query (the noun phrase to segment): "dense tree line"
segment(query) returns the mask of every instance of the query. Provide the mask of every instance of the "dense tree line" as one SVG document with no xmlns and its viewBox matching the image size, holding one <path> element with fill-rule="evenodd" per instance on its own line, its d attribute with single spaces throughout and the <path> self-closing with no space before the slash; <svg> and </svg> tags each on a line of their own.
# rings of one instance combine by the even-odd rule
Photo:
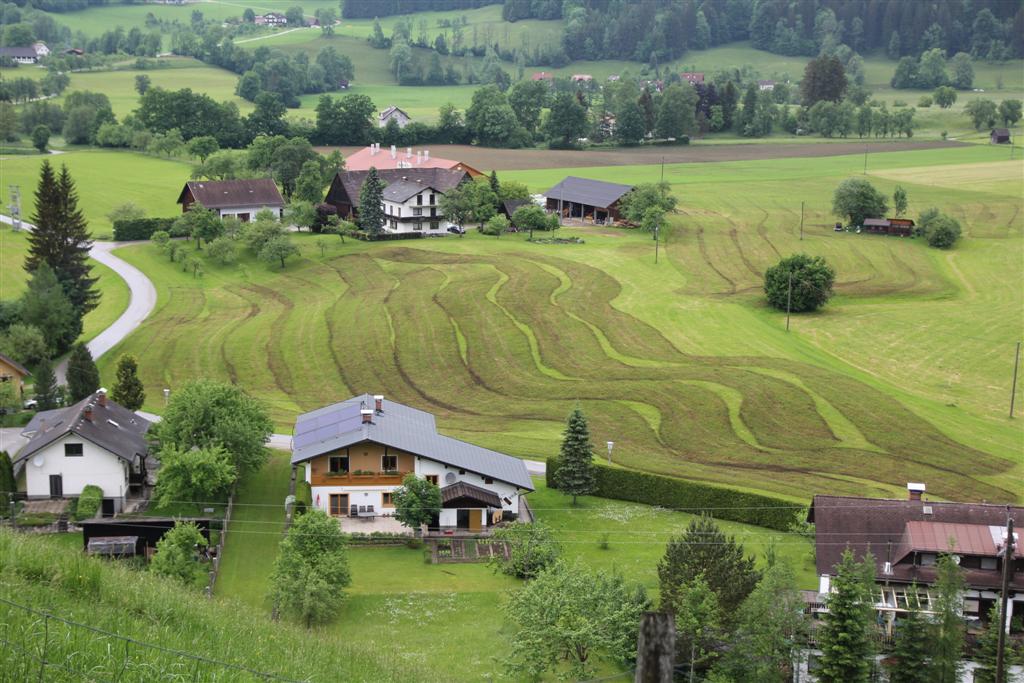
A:
<svg viewBox="0 0 1024 683">
<path fill-rule="evenodd" d="M 443 11 L 473 9 L 491 4 L 495 4 L 496 0 L 347 0 L 342 3 L 341 14 L 342 18 L 370 18 L 428 11 Z"/>
</svg>

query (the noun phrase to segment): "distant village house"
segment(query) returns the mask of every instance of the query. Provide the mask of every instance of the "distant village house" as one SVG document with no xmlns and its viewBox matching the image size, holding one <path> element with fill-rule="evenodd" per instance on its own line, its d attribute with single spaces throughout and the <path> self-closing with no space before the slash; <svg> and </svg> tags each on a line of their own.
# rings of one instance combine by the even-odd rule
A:
<svg viewBox="0 0 1024 683">
<path fill-rule="evenodd" d="M 774 80 L 758 80 L 758 87 L 759 91 L 773 91 L 776 84 Z"/>
<path fill-rule="evenodd" d="M 182 204 L 182 212 L 188 212 L 196 203 L 207 209 L 215 210 L 220 218 L 233 217 L 243 222 L 248 222 L 254 219 L 256 214 L 263 210 L 270 210 L 278 220 L 282 217 L 285 202 L 273 180 L 268 178 L 217 181 L 190 181 L 185 184 L 176 203 Z"/>
<path fill-rule="evenodd" d="M 0 383 L 12 383 L 16 390 L 16 394 L 20 399 L 23 395 L 24 387 L 24 379 L 30 375 L 29 370 L 10 357 L 0 353 Z"/>
<path fill-rule="evenodd" d="M 270 12 L 263 15 L 259 15 L 255 16 L 254 21 L 255 25 L 275 27 L 279 27 L 287 25 L 287 19 L 285 15 L 277 12 Z"/>
<path fill-rule="evenodd" d="M 19 64 L 34 64 L 38 61 L 39 56 L 33 47 L 0 47 L 0 59 L 8 59 Z"/>
<path fill-rule="evenodd" d="M 413 119 L 405 112 L 396 106 L 392 105 L 381 112 L 378 116 L 378 127 L 382 128 L 386 127 L 389 121 L 395 120 L 399 128 L 403 128 Z"/>
<path fill-rule="evenodd" d="M 684 72 L 680 74 L 682 79 L 693 85 L 703 84 L 705 79 L 705 74 L 702 72 Z"/>
<path fill-rule="evenodd" d="M 548 72 L 543 71 L 539 72 L 534 72 L 531 76 L 531 81 L 541 81 L 541 80 L 550 82 L 554 80 L 554 76 Z"/>
</svg>

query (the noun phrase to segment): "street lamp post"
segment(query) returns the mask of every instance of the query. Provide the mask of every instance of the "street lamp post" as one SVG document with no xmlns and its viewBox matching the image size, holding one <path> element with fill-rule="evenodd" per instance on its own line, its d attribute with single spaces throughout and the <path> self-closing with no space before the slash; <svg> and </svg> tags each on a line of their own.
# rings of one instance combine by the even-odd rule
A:
<svg viewBox="0 0 1024 683">
<path fill-rule="evenodd" d="M 607 441 L 608 464 L 611 465 L 612 463 L 612 453 L 614 445 L 614 441 Z"/>
</svg>

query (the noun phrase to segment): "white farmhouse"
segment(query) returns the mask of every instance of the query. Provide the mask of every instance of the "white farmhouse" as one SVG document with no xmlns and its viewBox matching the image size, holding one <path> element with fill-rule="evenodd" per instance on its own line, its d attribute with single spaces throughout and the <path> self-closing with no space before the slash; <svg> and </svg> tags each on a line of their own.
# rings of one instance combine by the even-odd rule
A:
<svg viewBox="0 0 1024 683">
<path fill-rule="evenodd" d="M 386 127 L 389 121 L 393 119 L 396 121 L 399 128 L 404 128 L 412 119 L 408 114 L 399 108 L 392 105 L 381 112 L 378 116 L 378 127 L 382 128 Z"/>
<path fill-rule="evenodd" d="M 42 41 L 38 41 L 33 43 L 32 47 L 36 54 L 38 58 L 42 58 L 48 56 L 51 51 L 49 47 Z"/>
<path fill-rule="evenodd" d="M 441 488 L 442 509 L 432 529 L 480 532 L 502 520 L 530 517 L 523 497 L 534 488 L 523 460 L 436 433 L 434 415 L 378 396 L 364 394 L 299 416 L 296 422 L 291 463 L 304 468 L 306 482 L 310 483 L 313 506 L 335 517 L 375 517 L 395 514 L 395 505 L 392 494 L 410 472 L 433 483 Z"/>
<path fill-rule="evenodd" d="M 103 490 L 103 513 L 111 514 L 121 510 L 131 489 L 141 488 L 146 483 L 148 450 L 146 435 L 151 423 L 124 407 L 108 399 L 105 390 L 100 390 L 70 407 L 39 412 L 26 427 L 22 434 L 30 439 L 15 457 L 14 466 L 19 485 L 29 499 L 78 497 L 86 485 L 95 485 Z"/>
<path fill-rule="evenodd" d="M 250 222 L 260 210 L 270 210 L 278 220 L 282 217 L 285 202 L 273 180 L 269 178 L 213 181 L 190 181 L 186 183 L 179 195 L 177 203 L 182 205 L 183 214 L 196 204 L 217 212 L 220 218 L 234 217 L 243 222 Z"/>
</svg>

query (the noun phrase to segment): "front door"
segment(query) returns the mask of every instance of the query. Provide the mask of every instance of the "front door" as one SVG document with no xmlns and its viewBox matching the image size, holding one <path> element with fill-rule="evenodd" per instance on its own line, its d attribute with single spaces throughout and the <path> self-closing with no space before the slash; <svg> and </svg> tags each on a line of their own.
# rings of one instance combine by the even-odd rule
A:
<svg viewBox="0 0 1024 683">
<path fill-rule="evenodd" d="M 469 529 L 469 524 L 470 510 L 462 509 L 458 509 L 456 513 L 457 515 L 457 520 L 456 529 Z"/>
<path fill-rule="evenodd" d="M 336 517 L 348 515 L 348 494 L 330 494 L 329 499 L 330 511 L 330 515 Z"/>
<path fill-rule="evenodd" d="M 478 509 L 473 509 L 469 511 L 469 531 L 482 531 L 482 524 L 481 519 L 482 515 L 482 511 Z"/>
<path fill-rule="evenodd" d="M 63 496 L 62 475 L 49 475 L 50 495 L 51 498 L 62 498 Z"/>
</svg>

